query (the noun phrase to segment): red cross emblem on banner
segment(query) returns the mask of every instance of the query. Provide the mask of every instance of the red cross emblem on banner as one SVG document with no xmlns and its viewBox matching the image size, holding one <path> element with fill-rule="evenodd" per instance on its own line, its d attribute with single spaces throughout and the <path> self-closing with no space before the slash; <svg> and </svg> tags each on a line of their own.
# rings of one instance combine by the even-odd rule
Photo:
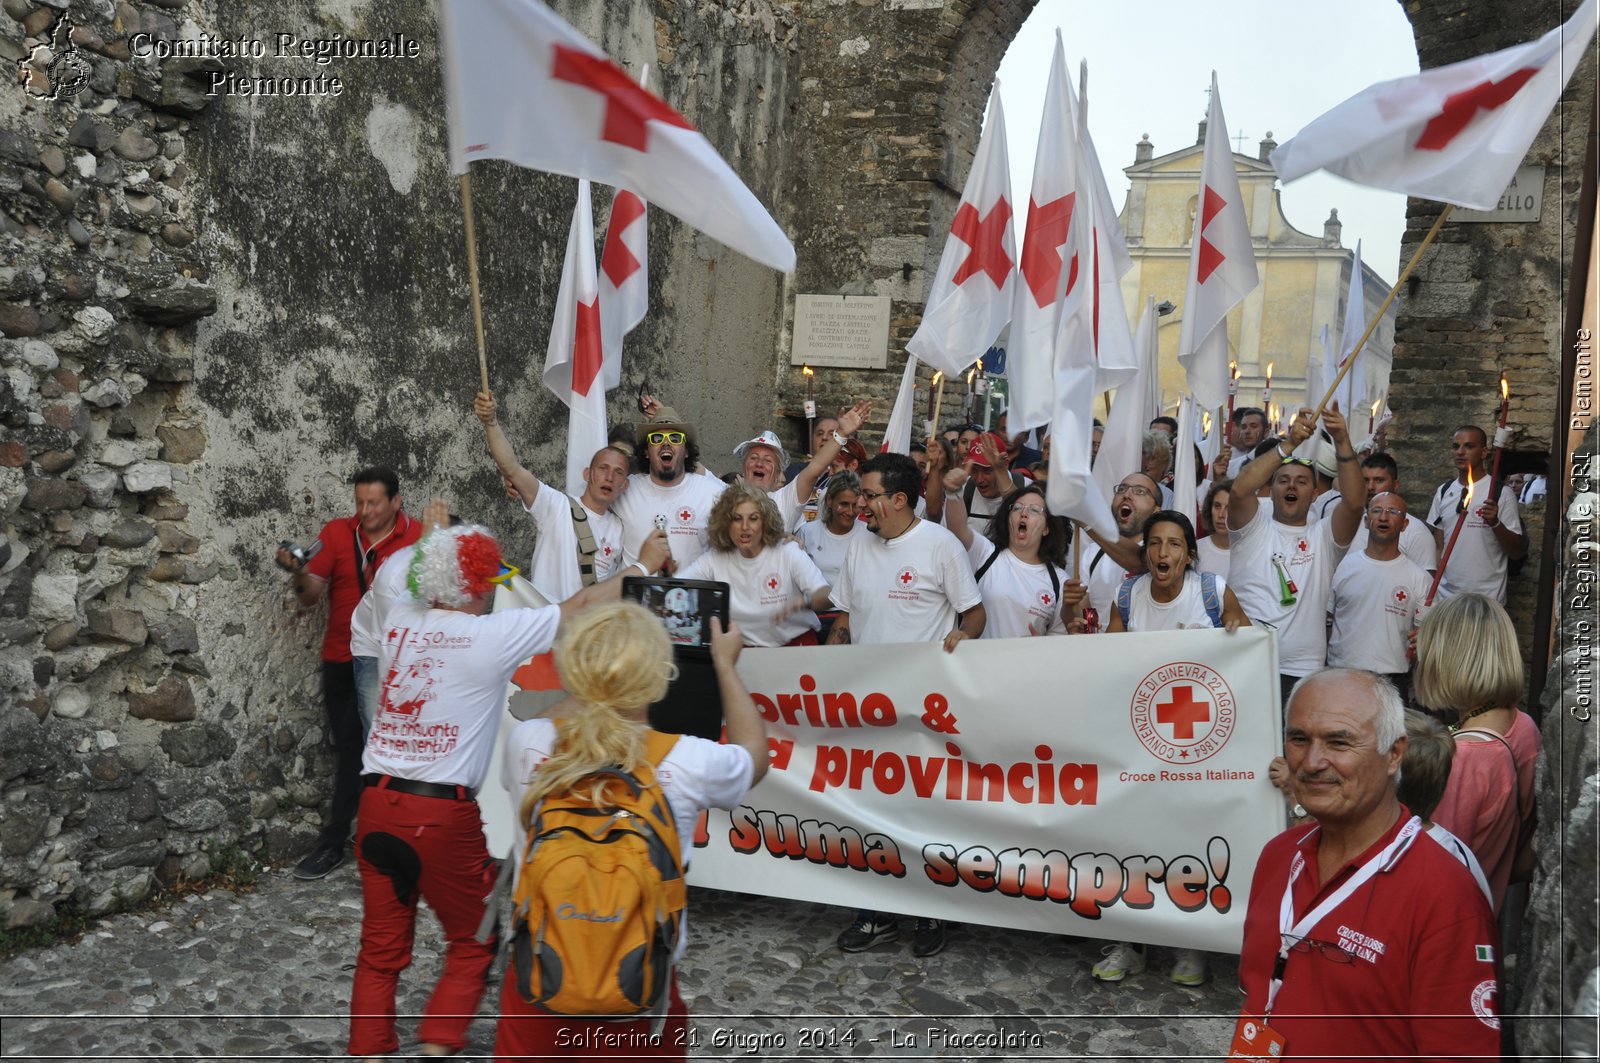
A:
<svg viewBox="0 0 1600 1063">
<path fill-rule="evenodd" d="M 1172 725 L 1174 740 L 1192 740 L 1195 736 L 1195 724 L 1209 722 L 1211 718 L 1210 702 L 1194 700 L 1194 687 L 1187 685 L 1173 687 L 1172 701 L 1156 704 L 1156 718 L 1158 723 Z"/>
</svg>

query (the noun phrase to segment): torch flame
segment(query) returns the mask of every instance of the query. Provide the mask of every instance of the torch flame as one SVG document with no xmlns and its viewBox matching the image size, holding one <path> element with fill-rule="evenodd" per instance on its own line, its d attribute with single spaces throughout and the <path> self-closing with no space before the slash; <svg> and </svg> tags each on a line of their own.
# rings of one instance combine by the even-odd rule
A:
<svg viewBox="0 0 1600 1063">
<path fill-rule="evenodd" d="M 931 384 L 937 385 L 943 380 L 944 374 L 940 371 L 936 371 L 932 377 Z"/>
<path fill-rule="evenodd" d="M 1375 400 L 1372 406 L 1372 416 L 1375 418 L 1382 407 L 1384 399 L 1380 398 Z"/>
<path fill-rule="evenodd" d="M 1206 412 L 1202 414 L 1202 429 L 1203 435 L 1209 436 L 1211 431 L 1212 419 L 1210 413 Z"/>
<path fill-rule="evenodd" d="M 966 375 L 966 384 L 970 387 L 972 383 L 975 371 L 975 369 L 969 369 Z"/>
<path fill-rule="evenodd" d="M 1474 482 L 1470 466 L 1467 471 L 1467 478 L 1466 489 L 1463 498 L 1462 505 L 1464 510 L 1470 506 L 1474 495 Z"/>
<path fill-rule="evenodd" d="M 802 365 L 802 371 L 803 375 L 810 377 L 814 375 L 812 368 L 807 364 Z"/>
<path fill-rule="evenodd" d="M 1509 399 L 1509 393 L 1508 380 L 1506 374 L 1502 373 L 1500 377 L 1500 386 L 1502 393 L 1503 402 Z"/>
<path fill-rule="evenodd" d="M 1229 365 L 1231 377 L 1236 380 L 1239 375 L 1239 369 L 1236 361 L 1230 361 Z"/>
<path fill-rule="evenodd" d="M 1266 379 L 1269 384 L 1273 375 L 1275 364 L 1275 362 L 1269 362 L 1266 373 Z"/>
</svg>

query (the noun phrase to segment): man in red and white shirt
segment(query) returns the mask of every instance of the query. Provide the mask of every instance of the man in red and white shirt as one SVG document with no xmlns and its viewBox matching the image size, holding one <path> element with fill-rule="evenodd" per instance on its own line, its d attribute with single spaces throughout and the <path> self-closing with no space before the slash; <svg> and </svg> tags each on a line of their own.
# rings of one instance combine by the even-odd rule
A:
<svg viewBox="0 0 1600 1063">
<path fill-rule="evenodd" d="M 297 865 L 294 874 L 299 879 L 321 879 L 345 860 L 345 845 L 356 813 L 358 779 L 365 733 L 357 702 L 357 688 L 350 644 L 351 616 L 386 558 L 419 539 L 422 526 L 403 512 L 397 473 L 385 466 L 363 468 L 353 477 L 356 515 L 331 521 L 320 532 L 321 549 L 304 565 L 283 548 L 278 551 L 277 563 L 293 573 L 293 589 L 301 609 L 313 607 L 326 593 L 329 603 L 322 653 L 322 686 L 328 729 L 334 745 L 336 761 L 331 810 L 314 850 Z"/>
<path fill-rule="evenodd" d="M 1491 908 L 1466 868 L 1434 840 L 1395 795 L 1395 783 L 1407 745 L 1403 708 L 1394 688 L 1373 673 L 1329 668 L 1299 681 L 1290 697 L 1284 743 L 1294 794 L 1317 824 L 1292 827 L 1264 846 L 1253 878 L 1238 974 L 1246 998 L 1235 1034 L 1234 1053 L 1287 1060 L 1313 1058 L 1431 1059 L 1499 1058 L 1500 1043 L 1495 956 L 1497 933 Z"/>
<path fill-rule="evenodd" d="M 447 941 L 443 969 L 417 1031 L 425 1054 L 448 1054 L 464 1047 L 497 945 L 475 938 L 495 876 L 474 794 L 487 775 L 510 677 L 526 659 L 552 648 L 561 620 L 594 603 L 619 598 L 619 579 L 588 587 L 561 604 L 488 613 L 501 565 L 499 544 L 481 527 L 463 525 L 434 531 L 419 542 L 409 565 L 413 596 L 395 603 L 386 614 L 380 669 L 383 682 L 378 711 L 364 755 L 357 846 L 363 893 L 363 921 L 351 1000 L 350 1055 L 372 1058 L 396 1051 L 395 990 L 399 974 L 410 964 L 418 901 L 425 900 L 438 916 Z"/>
</svg>

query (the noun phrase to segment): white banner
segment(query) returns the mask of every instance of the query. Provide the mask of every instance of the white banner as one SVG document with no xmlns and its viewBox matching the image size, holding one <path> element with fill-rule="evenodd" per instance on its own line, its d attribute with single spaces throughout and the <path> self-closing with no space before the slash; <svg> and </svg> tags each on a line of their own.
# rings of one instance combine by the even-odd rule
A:
<svg viewBox="0 0 1600 1063">
<path fill-rule="evenodd" d="M 1234 633 L 1192 631 L 967 642 L 951 656 L 932 644 L 746 650 L 738 668 L 768 722 L 773 769 L 733 812 L 711 811 L 694 841 L 690 883 L 722 889 L 1051 933 L 1238 952 L 1255 860 L 1265 842 L 1285 827 L 1284 803 L 1266 777 L 1268 762 L 1281 751 L 1276 646 L 1267 629 L 1250 628 Z"/>
</svg>

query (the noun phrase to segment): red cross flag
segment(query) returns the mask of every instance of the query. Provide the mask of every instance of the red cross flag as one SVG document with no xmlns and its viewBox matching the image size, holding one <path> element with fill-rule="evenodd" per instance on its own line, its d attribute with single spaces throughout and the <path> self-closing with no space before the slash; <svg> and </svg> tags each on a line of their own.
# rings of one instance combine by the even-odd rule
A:
<svg viewBox="0 0 1600 1063">
<path fill-rule="evenodd" d="M 1194 224 L 1191 258 L 1178 346 L 1178 359 L 1188 373 L 1188 389 L 1202 409 L 1216 409 L 1227 401 L 1229 351 L 1226 320 L 1228 312 L 1259 284 L 1249 229 L 1215 75 L 1213 71 L 1199 196 Z"/>
<path fill-rule="evenodd" d="M 1054 352 L 1063 301 L 1070 284 L 1076 284 L 1080 263 L 1076 257 L 1068 260 L 1067 249 L 1077 193 L 1082 182 L 1078 170 L 1079 153 L 1075 141 L 1076 124 L 1061 35 L 1058 28 L 1041 119 L 1020 263 L 1021 283 L 1014 288 L 1006 362 L 1009 429 L 1014 432 L 1049 423 L 1054 390 Z"/>
<path fill-rule="evenodd" d="M 909 454 L 913 433 L 914 402 L 917 360 L 914 356 L 908 354 L 901 384 L 888 420 L 880 451 Z"/>
<path fill-rule="evenodd" d="M 549 340 L 543 378 L 544 384 L 569 407 L 566 490 L 576 495 L 584 489 L 583 473 L 595 453 L 607 444 L 607 436 L 600 298 L 596 273 L 590 183 L 580 179 Z"/>
<path fill-rule="evenodd" d="M 1095 391 L 1115 390 L 1136 376 L 1139 362 L 1121 291 L 1121 279 L 1132 267 L 1132 259 L 1088 126 L 1087 62 L 1080 63 L 1080 90 L 1078 102 L 1078 144 L 1083 156 L 1080 166 L 1090 191 L 1090 228 L 1094 234 L 1095 255 L 1092 265 L 1095 298 L 1093 321 L 1096 367 Z"/>
<path fill-rule="evenodd" d="M 463 175 L 474 160 L 496 158 L 532 168 L 629 188 L 703 232 L 759 262 L 789 273 L 794 269 L 795 248 L 772 217 L 708 141 L 679 112 L 639 85 L 603 52 L 537 0 L 443 0 L 440 33 L 452 173 Z"/>
<path fill-rule="evenodd" d="M 648 224 L 646 203 L 634 192 L 620 188 L 615 190 L 600 262 L 598 279 L 601 303 L 604 386 L 608 390 L 619 386 L 623 336 L 643 321 L 648 309 Z"/>
<path fill-rule="evenodd" d="M 917 358 L 950 376 L 959 375 L 986 352 L 1010 319 L 1015 257 L 1009 170 L 1003 114 L 997 80 L 991 93 L 988 116 L 918 329 L 906 346 Z"/>
<path fill-rule="evenodd" d="M 1571 18 L 1539 39 L 1464 61 L 1371 86 L 1317 118 L 1273 152 L 1270 159 L 1283 181 L 1289 181 L 1323 168 L 1355 182 L 1477 210 L 1494 209 L 1586 51 L 1596 29 L 1597 0 L 1585 0 Z"/>
</svg>

